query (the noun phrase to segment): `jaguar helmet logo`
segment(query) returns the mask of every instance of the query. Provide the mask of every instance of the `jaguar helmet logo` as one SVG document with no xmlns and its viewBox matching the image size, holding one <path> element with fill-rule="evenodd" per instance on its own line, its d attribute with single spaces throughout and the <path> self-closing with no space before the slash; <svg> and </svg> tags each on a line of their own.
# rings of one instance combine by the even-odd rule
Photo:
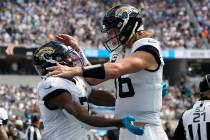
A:
<svg viewBox="0 0 210 140">
<path fill-rule="evenodd" d="M 51 47 L 46 47 L 44 48 L 39 50 L 39 51 L 36 55 L 36 57 L 40 59 L 41 60 L 45 60 L 50 58 L 45 58 L 52 55 L 50 54 L 52 54 L 56 51 Z"/>
</svg>

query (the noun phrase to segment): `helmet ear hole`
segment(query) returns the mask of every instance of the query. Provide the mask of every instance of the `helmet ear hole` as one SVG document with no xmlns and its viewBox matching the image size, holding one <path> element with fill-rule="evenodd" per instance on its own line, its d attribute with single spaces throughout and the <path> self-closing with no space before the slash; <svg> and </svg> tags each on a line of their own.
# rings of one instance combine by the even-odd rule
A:
<svg viewBox="0 0 210 140">
<path fill-rule="evenodd" d="M 51 56 L 49 55 L 51 54 L 45 53 L 43 57 L 44 57 L 45 60 L 49 60 Z"/>
<path fill-rule="evenodd" d="M 120 17 L 124 19 L 128 18 L 128 13 L 127 12 L 123 12 Z"/>
</svg>

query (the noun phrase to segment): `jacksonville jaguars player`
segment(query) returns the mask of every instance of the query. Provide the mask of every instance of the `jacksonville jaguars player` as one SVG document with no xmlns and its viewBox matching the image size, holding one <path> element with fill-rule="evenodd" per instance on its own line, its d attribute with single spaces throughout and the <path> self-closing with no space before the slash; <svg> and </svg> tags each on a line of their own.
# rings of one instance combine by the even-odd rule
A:
<svg viewBox="0 0 210 140">
<path fill-rule="evenodd" d="M 135 119 L 131 116 L 127 116 L 121 119 L 107 119 L 103 117 L 93 116 L 89 115 L 88 110 L 88 100 L 86 95 L 89 87 L 86 82 L 82 78 L 78 77 L 74 77 L 70 79 L 65 79 L 58 77 L 51 77 L 45 76 L 48 72 L 46 69 L 47 67 L 56 65 L 58 63 L 65 65 L 71 66 L 82 65 L 83 62 L 79 55 L 72 49 L 58 42 L 54 41 L 50 41 L 39 48 L 35 51 L 33 58 L 33 63 L 37 71 L 42 77 L 42 79 L 39 83 L 37 88 L 39 107 L 44 125 L 43 140 L 86 140 L 86 129 L 94 128 L 90 126 L 99 127 L 125 127 L 133 133 L 138 134 L 142 134 L 143 130 L 131 124 Z"/>
<path fill-rule="evenodd" d="M 60 76 L 62 77 L 69 78 L 75 76 L 84 76 L 90 85 L 98 84 L 109 79 L 116 79 L 115 84 L 117 88 L 116 109 L 115 113 L 117 117 L 122 117 L 131 114 L 138 119 L 138 123 L 135 123 L 136 126 L 143 126 L 145 129 L 143 136 L 137 136 L 122 128 L 120 130 L 120 140 L 166 140 L 168 139 L 162 127 L 160 117 L 160 110 L 162 106 L 162 92 L 161 94 L 162 73 L 164 64 L 160 50 L 160 42 L 153 38 L 152 39 L 153 34 L 145 30 L 144 29 L 140 11 L 134 7 L 125 4 L 114 7 L 107 11 L 103 19 L 103 25 L 102 32 L 106 34 L 107 39 L 104 44 L 107 50 L 111 52 L 111 62 L 103 64 L 83 67 L 70 67 L 59 65 L 48 68 L 49 72 L 48 75 Z M 62 35 L 56 37 L 67 44 L 72 44 L 78 47 L 78 45 L 72 37 L 67 38 Z"/>
</svg>

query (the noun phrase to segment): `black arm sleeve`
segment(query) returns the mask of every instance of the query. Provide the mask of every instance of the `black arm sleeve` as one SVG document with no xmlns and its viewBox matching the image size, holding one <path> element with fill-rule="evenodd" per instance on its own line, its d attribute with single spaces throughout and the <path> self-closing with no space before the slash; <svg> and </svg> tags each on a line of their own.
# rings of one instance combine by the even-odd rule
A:
<svg viewBox="0 0 210 140">
<path fill-rule="evenodd" d="M 135 52 L 140 51 L 144 51 L 149 53 L 153 55 L 158 65 L 158 67 L 154 70 L 144 69 L 151 72 L 154 72 L 158 70 L 161 64 L 161 60 L 160 55 L 158 49 L 151 45 L 145 45 L 143 46 L 142 46 L 135 50 Z"/>
<path fill-rule="evenodd" d="M 186 137 L 186 133 L 184 128 L 182 116 L 181 117 L 179 121 L 179 123 L 175 131 L 174 135 L 173 140 L 187 140 Z"/>
</svg>

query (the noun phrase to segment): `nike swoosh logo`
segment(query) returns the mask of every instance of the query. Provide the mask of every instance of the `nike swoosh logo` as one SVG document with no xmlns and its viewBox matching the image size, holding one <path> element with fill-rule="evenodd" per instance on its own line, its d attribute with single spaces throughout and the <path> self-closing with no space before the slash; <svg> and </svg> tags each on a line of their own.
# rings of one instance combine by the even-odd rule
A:
<svg viewBox="0 0 210 140">
<path fill-rule="evenodd" d="M 148 39 L 148 43 L 157 43 L 155 41 L 149 40 Z"/>
<path fill-rule="evenodd" d="M 48 89 L 52 88 L 51 84 L 49 87 L 45 87 L 44 89 Z"/>
</svg>

